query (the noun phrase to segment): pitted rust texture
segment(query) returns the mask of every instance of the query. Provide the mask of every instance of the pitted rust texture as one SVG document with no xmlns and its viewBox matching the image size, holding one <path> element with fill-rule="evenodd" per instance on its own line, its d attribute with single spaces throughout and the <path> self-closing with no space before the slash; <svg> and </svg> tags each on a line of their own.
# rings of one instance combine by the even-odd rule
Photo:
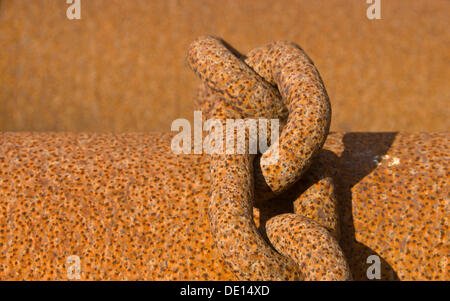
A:
<svg viewBox="0 0 450 301">
<path fill-rule="evenodd" d="M 222 118 L 245 118 L 249 117 L 254 118 L 260 117 L 271 118 L 286 118 L 286 111 L 281 101 L 278 91 L 256 73 L 243 61 L 238 53 L 223 41 L 217 38 L 209 36 L 202 36 L 194 41 L 189 47 L 187 57 L 188 64 L 203 82 L 206 86 L 208 90 L 212 91 L 215 97 L 221 99 L 212 99 L 210 104 L 215 110 L 209 112 L 209 117 Z M 229 114 L 224 116 L 220 115 L 219 112 Z"/>
<path fill-rule="evenodd" d="M 247 154 L 240 155 L 212 155 L 211 160 L 211 198 L 208 212 L 210 220 L 211 231 L 217 247 L 229 268 L 239 279 L 244 280 L 256 279 L 261 280 L 301 280 L 301 275 L 295 263 L 290 258 L 282 256 L 267 244 L 259 233 L 252 219 L 253 205 L 253 163 L 254 155 Z M 276 118 L 281 115 L 285 115 L 278 92 L 246 65 L 236 53 L 222 41 L 212 37 L 205 36 L 198 39 L 191 44 L 188 53 L 188 64 L 204 83 L 200 88 L 200 95 L 205 95 L 206 99 L 199 99 L 200 109 L 207 111 L 207 117 L 222 120 L 224 127 L 226 119 L 234 119 L 252 117 Z M 223 143 L 227 142 L 226 136 Z"/>
<path fill-rule="evenodd" d="M 279 254 L 269 246 L 258 231 L 252 218 L 253 178 L 252 162 L 248 155 L 239 155 L 227 156 L 212 156 L 211 163 L 211 197 L 208 214 L 213 238 L 218 249 L 228 267 L 239 280 L 302 280 L 303 276 L 296 264 L 291 258 Z"/>
<path fill-rule="evenodd" d="M 82 267 L 84 279 L 228 279 L 269 280 L 278 279 L 336 280 L 364 279 L 366 258 L 376 252 L 355 241 L 359 234 L 352 213 L 350 189 L 387 158 L 389 167 L 398 165 L 401 159 L 386 154 L 396 135 L 388 134 L 373 134 L 365 139 L 355 139 L 356 149 L 361 155 L 375 154 L 362 172 L 348 171 L 348 183 L 341 176 L 340 170 L 348 168 L 345 163 L 356 161 L 347 146 L 349 138 L 343 137 L 344 151 L 340 154 L 332 148 L 319 150 L 328 131 L 330 113 L 328 100 L 317 71 L 301 49 L 287 42 L 278 42 L 253 50 L 246 59 L 220 40 L 204 36 L 190 51 L 190 63 L 206 83 L 200 91 L 199 107 L 206 110 L 208 117 L 224 118 L 278 117 L 284 120 L 289 115 L 283 131 L 285 141 L 302 140 L 297 143 L 283 143 L 280 147 L 301 155 L 282 159 L 282 172 L 271 178 L 251 155 L 174 156 L 169 149 L 171 135 L 146 135 L 132 134 L 115 136 L 101 135 L 52 135 L 43 139 L 48 145 L 35 145 L 36 134 L 5 134 L 6 154 L 17 151 L 21 139 L 31 139 L 31 144 L 25 147 L 25 151 L 38 146 L 30 155 L 42 154 L 40 171 L 31 186 L 27 181 L 33 174 L 25 169 L 40 161 L 27 161 L 21 170 L 25 173 L 25 185 L 13 183 L 13 191 L 26 191 L 15 195 L 6 192 L 7 203 L 0 233 L 6 233 L 1 269 L 7 279 L 63 279 L 67 266 L 56 268 L 53 263 L 76 254 L 86 261 Z M 34 206 L 36 195 L 29 191 L 48 184 L 48 159 L 64 146 L 75 146 L 76 152 L 67 147 L 55 156 L 63 158 L 54 167 L 67 163 L 67 156 L 82 156 L 84 147 L 93 147 L 95 152 L 88 150 L 89 161 L 110 151 L 108 143 L 112 143 L 112 149 L 121 148 L 115 156 L 103 158 L 106 169 L 93 168 L 91 176 L 76 169 L 86 164 L 86 158 L 53 173 L 58 183 L 38 196 L 55 200 L 50 207 L 45 199 L 40 205 L 40 222 L 34 226 L 29 216 L 37 211 L 25 202 L 25 210 L 13 202 L 28 198 Z M 436 257 L 440 268 L 435 274 L 422 273 L 417 266 L 409 267 L 412 261 L 407 253 L 402 276 L 391 261 L 382 261 L 384 279 L 408 278 L 444 279 L 448 273 L 448 226 L 445 214 L 438 230 L 432 229 L 426 233 L 441 233 L 439 243 L 427 258 L 427 266 L 436 269 Z M 106 210 L 96 208 L 98 203 L 90 201 L 79 209 L 68 208 L 66 203 L 76 195 L 81 198 L 93 190 L 92 182 L 81 188 L 80 180 L 95 182 L 95 196 L 99 190 L 100 197 L 114 198 L 113 203 L 99 202 Z M 257 197 L 252 189 L 266 182 L 278 193 L 297 181 L 288 191 L 272 199 L 275 194 L 260 191 Z M 46 266 L 37 259 L 28 259 L 30 252 L 22 243 L 34 244 L 32 253 L 42 255 L 41 261 L 49 261 L 48 252 L 41 253 L 44 246 L 54 255 Z M 66 206 L 61 212 L 46 212 L 54 206 L 59 206 L 58 199 Z M 112 181 L 98 182 L 113 167 Z M 127 156 L 122 150 L 137 152 L 139 161 Z M 52 248 L 68 249 L 73 252 L 62 256 Z M 448 211 L 448 190 L 443 199 L 444 214 Z M 281 254 L 276 253 L 264 240 L 266 233 L 272 244 Z M 12 155 L 19 164 L 29 154 Z M 38 227 L 53 216 L 52 224 L 43 229 Z M 392 249 L 378 251 L 387 260 Z M 319 154 L 311 169 L 305 174 L 313 157 Z M 305 140 L 301 137 L 313 137 L 303 152 Z M 8 191 L 7 171 L 2 189 Z M 49 234 L 42 239 L 34 239 L 37 233 Z M 372 139 L 377 147 L 364 148 Z M 79 248 L 80 241 L 89 244 L 89 248 Z M 153 177 L 149 179 L 145 174 L 149 168 Z M 72 240 L 60 245 L 65 236 Z M 115 159 L 126 161 L 114 166 Z M 140 198 L 127 204 L 129 197 Z M 138 137 L 142 145 L 131 142 Z M 113 190 L 106 193 L 101 191 L 102 187 Z M 445 134 L 440 139 L 448 146 Z M 184 228 L 179 226 L 187 221 L 191 222 Z M 438 162 L 449 158 L 447 153 Z M 92 217 L 91 210 L 101 217 Z M 399 249 L 405 249 L 406 239 Z M 144 180 L 136 180 L 143 173 Z M 29 230 L 20 232 L 21 226 Z M 201 239 L 195 238 L 197 230 Z M 104 267 L 96 264 L 99 259 Z M 280 96 L 275 87 L 281 90 Z"/>
<path fill-rule="evenodd" d="M 331 120 L 331 108 L 327 93 L 319 73 L 313 63 L 300 47 L 288 41 L 278 41 L 251 51 L 247 56 L 246 63 L 271 84 L 277 87 L 282 97 L 282 101 L 289 111 L 289 117 L 280 137 L 261 158 L 261 169 L 264 177 L 271 190 L 275 192 L 282 191 L 297 181 L 308 168 L 317 152 L 321 149 L 328 133 Z M 275 147 L 279 147 L 280 159 L 276 164 L 267 165 L 263 164 Z"/>
<path fill-rule="evenodd" d="M 237 280 L 224 263 L 211 237 L 207 212 L 211 183 L 208 156 L 174 155 L 170 149 L 171 135 L 151 134 L 73 134 L 1 133 L 0 138 L 0 275 L 1 280 L 40 279 L 66 280 L 67 276 L 66 258 L 71 255 L 79 255 L 81 260 L 81 279 L 212 280 Z M 366 280 L 367 256 L 377 254 L 382 258 L 382 279 L 421 280 L 448 280 L 449 231 L 448 225 L 450 133 L 399 134 L 391 133 L 331 133 L 310 169 L 301 180 L 276 199 L 257 204 L 255 222 L 263 227 L 268 219 L 280 214 L 293 212 L 293 203 L 310 185 L 308 176 L 323 168 L 336 184 L 336 198 L 340 207 L 341 237 L 340 242 L 355 280 Z"/>
<path fill-rule="evenodd" d="M 82 279 L 151 279 L 170 280 L 233 279 L 232 274 L 224 268 L 219 255 L 213 247 L 206 212 L 209 196 L 209 163 L 201 156 L 176 156 L 171 153 L 169 135 L 127 134 L 123 135 L 57 134 L 2 134 L 0 139 L 1 181 L 1 279 L 67 279 L 67 266 L 65 262 L 69 255 L 78 255 L 81 259 Z"/>
<path fill-rule="evenodd" d="M 269 149 L 263 153 L 259 162 L 264 180 L 274 193 L 278 193 L 286 189 L 300 178 L 322 146 L 328 133 L 331 116 L 331 108 L 324 86 L 316 69 L 311 61 L 299 47 L 289 42 L 276 42 L 252 51 L 243 62 L 244 57 L 220 39 L 204 35 L 192 43 L 188 52 L 188 63 L 203 83 L 200 94 L 207 98 L 199 100 L 200 108 L 205 107 L 210 118 L 217 118 L 224 121 L 230 118 L 255 118 L 260 117 L 285 119 L 288 111 L 287 121 L 278 140 L 273 142 Z M 276 253 L 258 232 L 252 218 L 253 195 L 253 163 L 254 155 L 224 155 L 212 155 L 211 161 L 212 193 L 209 208 L 211 230 L 217 246 L 225 261 L 236 276 L 241 280 L 294 280 L 303 278 L 305 272 L 309 279 L 338 280 L 346 280 L 351 278 L 347 264 L 338 243 L 334 240 L 323 239 L 322 233 L 326 232 L 331 237 L 327 230 L 314 222 L 309 223 L 307 228 L 291 229 L 320 235 L 308 235 L 310 239 L 291 240 L 291 249 L 295 248 L 300 256 L 293 256 L 282 247 L 278 250 L 282 255 Z M 281 226 L 269 233 L 270 239 L 285 242 L 284 239 L 277 240 L 278 236 L 294 235 Z M 318 259 L 310 262 L 309 270 L 304 271 L 295 264 L 305 264 L 302 255 L 311 254 Z M 279 149 L 278 161 L 267 164 L 268 160 L 274 151 Z M 324 259 L 321 249 L 328 249 L 327 258 Z M 328 220 L 336 217 L 336 212 L 330 212 L 331 216 Z M 309 271 L 319 271 L 319 266 L 328 273 Z M 254 68 L 263 78 L 250 68 Z M 334 265 L 337 261 L 342 264 Z"/>
<path fill-rule="evenodd" d="M 352 140 L 357 134 L 348 134 L 343 136 L 343 147 L 341 165 L 334 173 L 340 184 L 337 193 L 348 202 L 352 199 L 361 204 L 349 212 L 350 203 L 343 204 L 342 218 L 347 220 L 343 223 L 342 234 L 347 233 L 341 243 L 348 257 L 354 256 L 354 275 L 358 273 L 362 276 L 367 271 L 362 267 L 356 268 L 357 262 L 362 263 L 359 258 L 366 256 L 359 246 L 353 245 L 350 241 L 350 233 L 354 233 L 356 239 L 377 252 L 397 273 L 398 278 L 405 280 L 449 280 L 450 270 L 448 263 L 450 253 L 449 232 L 450 193 L 449 188 L 450 170 L 449 159 L 450 133 L 422 133 L 384 136 L 380 134 L 367 134 L 361 134 L 357 141 Z M 355 228 L 350 227 L 352 217 Z M 367 160 L 373 156 L 372 162 Z"/>
<path fill-rule="evenodd" d="M 326 228 L 337 238 L 339 238 L 340 230 L 337 200 L 335 196 L 335 190 L 334 183 L 331 177 L 325 177 L 321 178 L 311 177 L 318 169 L 311 171 L 307 178 L 312 180 L 310 183 L 311 186 L 298 197 L 294 202 L 294 212 L 296 213 L 315 220 L 322 226 Z M 320 176 L 324 175 L 324 170 L 320 170 Z"/>
<path fill-rule="evenodd" d="M 287 122 L 279 139 L 261 158 L 261 169 L 265 179 L 272 191 L 279 192 L 285 189 L 299 179 L 302 174 L 309 166 L 314 156 L 322 146 L 328 133 L 331 119 L 331 106 L 324 85 L 316 68 L 301 48 L 291 42 L 283 41 L 275 42 L 251 51 L 247 57 L 243 57 L 223 41 L 214 37 L 204 36 L 191 43 L 188 53 L 188 63 L 206 86 L 200 92 L 200 108 L 208 112 L 208 116 L 218 118 L 256 118 L 260 117 L 281 119 L 281 125 Z M 279 162 L 269 165 L 264 164 L 275 147 L 279 147 L 280 155 Z"/>
<path fill-rule="evenodd" d="M 279 252 L 294 259 L 299 266 L 306 280 L 323 281 L 350 280 L 351 276 L 349 268 L 345 257 L 336 239 L 331 235 L 329 231 L 320 224 L 311 219 L 298 214 L 283 214 L 276 216 L 268 221 L 266 227 L 270 241 Z"/>
</svg>

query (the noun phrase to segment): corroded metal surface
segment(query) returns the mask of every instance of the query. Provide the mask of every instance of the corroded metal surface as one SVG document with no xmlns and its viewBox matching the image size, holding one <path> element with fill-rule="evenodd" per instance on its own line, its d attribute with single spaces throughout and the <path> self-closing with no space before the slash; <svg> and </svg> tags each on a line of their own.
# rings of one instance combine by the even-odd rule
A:
<svg viewBox="0 0 450 301">
<path fill-rule="evenodd" d="M 159 0 L 146 1 L 138 0 L 81 0 L 81 20 L 67 20 L 66 11 L 70 5 L 63 0 L 0 0 L 0 131 L 71 131 L 80 132 L 167 131 L 175 118 L 183 117 L 192 120 L 194 90 L 197 85 L 194 75 L 186 69 L 184 58 L 187 47 L 195 38 L 206 33 L 222 36 L 245 53 L 270 41 L 289 40 L 303 46 L 320 71 L 332 101 L 334 113 L 331 129 L 335 131 L 441 131 L 450 129 L 450 111 L 441 109 L 449 106 L 450 53 L 447 48 L 450 43 L 450 0 L 396 0 L 382 1 L 382 20 L 367 20 L 366 11 L 370 5 L 364 0 L 291 0 L 283 1 L 263 0 L 203 0 L 199 1 Z"/>
<path fill-rule="evenodd" d="M 381 166 L 387 159 L 389 168 L 399 165 L 408 146 L 400 140 L 400 153 L 386 154 L 394 139 L 394 134 L 374 134 L 354 140 L 356 158 L 349 156 L 346 135 L 333 134 L 326 148 L 322 149 L 329 130 L 331 110 L 327 94 L 317 69 L 301 48 L 290 42 L 276 42 L 253 50 L 245 57 L 219 38 L 204 36 L 191 43 L 188 53 L 188 64 L 202 80 L 197 106 L 223 128 L 229 119 L 276 118 L 283 125 L 280 139 L 272 138 L 272 145 L 259 156 L 249 152 L 228 154 L 228 139 L 241 139 L 248 144 L 256 133 L 233 131 L 219 141 L 227 144 L 227 152 L 212 153 L 196 150 L 200 155 L 175 155 L 172 150 L 173 142 L 168 134 L 125 134 L 116 136 L 72 134 L 5 134 L 0 154 L 4 170 L 2 185 L 5 199 L 1 224 L 3 262 L 0 267 L 5 279 L 63 279 L 64 268 L 69 278 L 69 261 L 83 259 L 84 279 L 151 279 L 336 280 L 363 279 L 372 245 L 383 258 L 383 279 L 412 278 L 438 279 L 447 272 L 448 244 L 446 182 L 437 184 L 434 192 L 445 196 L 432 197 L 439 202 L 420 215 L 431 228 L 419 229 L 426 243 L 418 243 L 414 231 L 404 229 L 394 217 L 399 216 L 410 225 L 418 226 L 414 216 L 422 207 L 406 209 L 397 199 L 403 197 L 417 205 L 419 197 L 410 195 L 415 186 L 391 196 L 394 200 L 384 209 L 387 193 L 377 191 L 377 198 L 364 197 L 363 209 L 358 208 L 350 191 L 359 184 L 372 167 L 360 170 L 360 157 L 369 156 L 369 162 Z M 414 151 L 421 155 L 428 152 L 448 178 L 445 162 L 448 143 L 446 134 L 436 134 L 429 138 L 421 135 Z M 398 192 L 401 186 L 393 179 L 384 184 L 384 179 L 392 176 L 392 170 L 386 170 L 380 179 L 371 179 L 376 188 Z M 429 176 L 425 159 L 413 165 Z M 279 160 L 267 164 L 275 149 L 280 149 Z M 362 220 L 369 218 L 359 227 L 355 219 L 362 213 Z M 417 177 L 426 186 L 434 180 Z M 55 266 L 55 262 L 65 259 L 65 266 Z M 370 189 L 364 186 L 358 195 L 363 195 Z M 444 148 L 434 143 L 433 138 L 443 142 Z M 357 169 L 347 173 L 349 163 Z M 373 142 L 374 146 L 368 151 L 365 146 Z M 431 220 L 440 220 L 437 228 Z M 425 261 L 428 268 L 419 267 Z"/>
<path fill-rule="evenodd" d="M 171 135 L 151 134 L 72 134 L 2 133 L 0 140 L 0 279 L 67 279 L 67 257 L 78 254 L 81 261 L 81 279 L 161 279 L 220 280 L 237 279 L 226 266 L 213 243 L 208 222 L 207 211 L 210 193 L 209 157 L 200 155 L 173 155 L 170 146 Z M 308 176 L 318 170 L 323 170 L 335 181 L 341 228 L 340 244 L 348 261 L 354 279 L 366 279 L 367 257 L 375 253 L 382 257 L 382 279 L 435 279 L 448 280 L 449 156 L 449 133 L 408 134 L 404 133 L 332 133 L 328 138 L 316 161 L 302 180 L 276 199 L 257 203 L 254 212 L 255 222 L 264 234 L 266 221 L 279 214 L 294 212 L 294 203 L 308 185 Z"/>
<path fill-rule="evenodd" d="M 259 234 L 251 217 L 255 190 L 266 200 L 287 189 L 303 175 L 325 142 L 331 120 L 331 105 L 318 71 L 311 60 L 299 46 L 287 41 L 278 41 L 256 49 L 244 56 L 221 39 L 203 35 L 192 43 L 188 52 L 188 63 L 203 82 L 200 90 L 199 109 L 206 111 L 209 118 L 221 120 L 222 128 L 228 128 L 227 122 L 231 118 L 238 119 L 275 118 L 285 124 L 280 135 L 267 150 L 261 148 L 262 155 L 256 163 L 258 174 L 266 188 L 262 191 L 259 185 L 254 186 L 253 162 L 255 155 L 247 152 L 239 154 L 228 154 L 222 150 L 211 157 L 211 196 L 208 212 L 212 234 L 216 245 L 226 264 L 240 280 L 347 280 L 351 278 L 348 265 L 336 240 L 320 222 L 317 211 L 297 212 L 305 228 L 293 228 L 287 231 L 280 216 L 280 227 L 272 227 L 268 237 L 279 254 Z M 236 130 L 243 140 L 256 142 L 267 129 L 259 129 L 245 137 L 245 125 Z M 307 196 L 305 202 L 314 203 L 321 195 L 320 190 Z M 228 139 L 235 139 L 235 131 L 227 132 L 222 144 L 228 146 Z M 331 219 L 336 216 L 336 212 L 328 212 Z M 298 241 L 288 240 L 288 236 L 297 237 Z M 308 257 L 315 257 L 315 261 L 303 260 Z M 301 256 L 293 256 L 291 249 Z M 306 263 L 309 270 L 303 269 Z M 299 231 L 303 231 L 302 235 L 297 235 Z M 325 274 L 320 270 L 329 270 Z M 325 194 L 325 199 L 331 195 Z"/>
</svg>

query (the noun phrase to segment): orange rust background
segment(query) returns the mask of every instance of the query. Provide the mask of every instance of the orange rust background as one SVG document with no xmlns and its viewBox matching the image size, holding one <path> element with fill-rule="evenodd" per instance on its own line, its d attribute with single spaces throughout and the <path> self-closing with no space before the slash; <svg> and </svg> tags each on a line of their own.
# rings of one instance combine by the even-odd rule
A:
<svg viewBox="0 0 450 301">
<path fill-rule="evenodd" d="M 171 122 L 180 117 L 192 119 L 194 92 L 197 82 L 185 63 L 185 54 L 188 44 L 199 35 L 210 34 L 220 36 L 244 53 L 253 48 L 275 40 L 288 39 L 301 45 L 317 65 L 327 87 L 333 106 L 332 130 L 349 131 L 439 131 L 448 129 L 450 122 L 448 106 L 450 88 L 448 84 L 450 59 L 450 0 L 396 0 L 382 1 L 382 20 L 367 20 L 366 15 L 366 0 L 308 0 L 290 1 L 252 0 L 218 1 L 212 0 L 168 1 L 108 0 L 82 1 L 82 20 L 67 20 L 66 14 L 67 5 L 64 0 L 0 0 L 0 131 L 49 130 L 93 131 L 169 131 Z"/>
</svg>

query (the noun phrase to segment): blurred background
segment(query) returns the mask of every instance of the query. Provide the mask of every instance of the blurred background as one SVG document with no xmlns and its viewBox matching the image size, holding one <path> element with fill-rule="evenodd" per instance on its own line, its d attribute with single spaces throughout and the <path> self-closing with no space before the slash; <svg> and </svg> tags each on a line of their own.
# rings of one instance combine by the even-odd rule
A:
<svg viewBox="0 0 450 301">
<path fill-rule="evenodd" d="M 65 0 L 0 0 L 0 131 L 170 131 L 171 122 L 177 118 L 193 119 L 193 103 L 198 82 L 185 63 L 185 55 L 189 43 L 200 35 L 209 34 L 220 36 L 243 53 L 274 40 L 290 40 L 300 45 L 314 61 L 322 76 L 331 99 L 333 111 L 332 131 L 445 131 L 449 129 L 450 69 L 450 0 L 381 0 L 381 20 L 370 20 L 366 18 L 367 0 L 294 0 L 290 1 L 250 0 L 81 0 L 81 20 L 69 20 L 66 16 L 67 5 Z"/>
</svg>

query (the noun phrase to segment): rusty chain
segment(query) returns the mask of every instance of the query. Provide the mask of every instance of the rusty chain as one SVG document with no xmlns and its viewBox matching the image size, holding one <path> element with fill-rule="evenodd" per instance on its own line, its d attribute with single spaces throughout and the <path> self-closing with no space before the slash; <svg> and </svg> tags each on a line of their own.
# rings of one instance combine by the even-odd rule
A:
<svg viewBox="0 0 450 301">
<path fill-rule="evenodd" d="M 322 80 L 315 66 L 301 48 L 291 42 L 279 41 L 253 50 L 245 57 L 221 39 L 204 35 L 191 44 L 188 53 L 188 64 L 203 83 L 199 90 L 197 107 L 205 113 L 207 117 L 219 119 L 224 123 L 226 119 L 265 118 L 278 118 L 283 126 L 280 136 L 261 157 L 254 170 L 253 163 L 255 156 L 248 153 L 240 155 L 214 154 L 211 160 L 211 197 L 208 212 L 213 239 L 227 265 L 240 280 L 347 280 L 351 278 L 349 268 L 338 242 L 339 226 L 332 180 L 327 177 L 319 175 L 316 183 L 298 198 L 294 205 L 296 213 L 279 215 L 269 220 L 266 225 L 267 234 L 273 247 L 265 241 L 253 222 L 252 212 L 253 202 L 262 199 L 274 198 L 302 177 L 323 145 L 328 134 L 331 117 L 331 106 Z M 267 159 L 275 149 L 279 148 L 279 161 L 268 164 Z"/>
</svg>

